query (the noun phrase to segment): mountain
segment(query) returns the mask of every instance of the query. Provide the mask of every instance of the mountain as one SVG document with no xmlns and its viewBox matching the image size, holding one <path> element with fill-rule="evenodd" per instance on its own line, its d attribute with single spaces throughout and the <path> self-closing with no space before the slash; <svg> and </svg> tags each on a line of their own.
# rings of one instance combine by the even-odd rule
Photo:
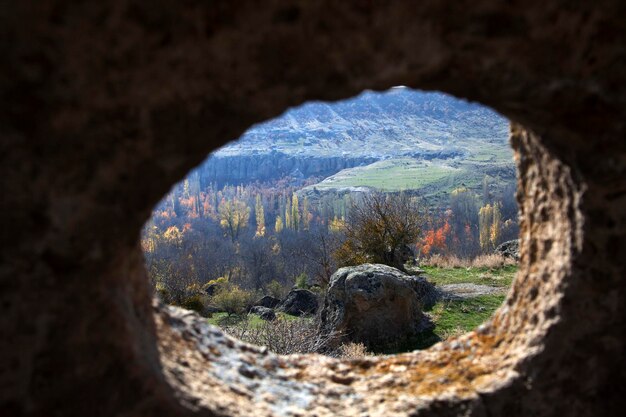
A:
<svg viewBox="0 0 626 417">
<path fill-rule="evenodd" d="M 490 109 L 440 93 L 428 93 L 397 86 L 385 92 L 366 91 L 354 98 L 334 103 L 312 102 L 289 110 L 279 117 L 252 127 L 238 140 L 214 152 L 198 169 L 201 181 L 234 184 L 257 180 L 266 181 L 286 176 L 295 171 L 306 177 L 340 175 L 342 185 L 350 186 L 350 178 L 361 178 L 371 165 L 379 175 L 393 175 L 402 164 L 415 168 L 428 168 L 440 174 L 434 176 L 439 180 L 450 174 L 461 175 L 470 163 L 482 169 L 487 165 L 504 165 L 512 167 L 512 152 L 508 144 L 508 121 Z M 333 180 L 320 183 L 322 189 L 327 188 Z M 391 167 L 393 171 L 380 170 L 381 166 Z M 403 187 L 409 185 L 410 181 L 402 181 Z"/>
</svg>

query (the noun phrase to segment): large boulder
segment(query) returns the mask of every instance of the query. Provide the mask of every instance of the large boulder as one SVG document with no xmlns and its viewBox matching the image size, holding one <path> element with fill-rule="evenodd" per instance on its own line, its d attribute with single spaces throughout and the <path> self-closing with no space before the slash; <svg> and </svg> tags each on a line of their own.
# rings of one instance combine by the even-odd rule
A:
<svg viewBox="0 0 626 417">
<path fill-rule="evenodd" d="M 275 297 L 274 297 L 267 295 L 259 299 L 255 304 L 255 306 L 260 306 L 272 309 L 276 307 L 280 304 L 281 300 Z"/>
<path fill-rule="evenodd" d="M 316 313 L 318 307 L 317 296 L 311 291 L 304 289 L 292 289 L 277 309 L 288 314 L 298 316 L 312 314 Z"/>
<path fill-rule="evenodd" d="M 265 307 L 261 306 L 255 306 L 250 309 L 250 313 L 258 315 L 260 318 L 266 321 L 272 321 L 276 319 L 276 315 L 274 311 L 270 308 Z"/>
<path fill-rule="evenodd" d="M 519 239 L 516 239 L 505 242 L 501 244 L 495 249 L 496 253 L 501 254 L 502 256 L 514 259 L 516 261 L 518 261 L 520 257 L 519 252 Z"/>
<path fill-rule="evenodd" d="M 363 343 L 370 348 L 380 348 L 395 342 L 399 342 L 432 328 L 432 324 L 423 313 L 423 309 L 433 304 L 437 297 L 437 292 L 433 285 L 423 278 L 406 274 L 395 268 L 380 264 L 365 264 L 357 266 L 341 268 L 332 275 L 321 313 L 321 333 L 333 336 L 335 342 L 351 341 Z"/>
</svg>

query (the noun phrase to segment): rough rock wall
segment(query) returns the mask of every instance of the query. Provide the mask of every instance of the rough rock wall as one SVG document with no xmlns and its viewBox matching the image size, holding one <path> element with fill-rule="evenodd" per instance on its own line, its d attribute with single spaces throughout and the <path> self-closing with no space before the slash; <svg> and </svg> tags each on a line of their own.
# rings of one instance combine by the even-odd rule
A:
<svg viewBox="0 0 626 417">
<path fill-rule="evenodd" d="M 370 2 L 294 1 L 85 2 L 45 1 L 10 1 L 0 9 L 0 164 L 2 183 L 2 240 L 0 290 L 0 410 L 3 415 L 227 415 L 303 414 L 438 415 L 611 415 L 624 395 L 626 325 L 624 271 L 626 227 L 626 70 L 625 3 L 620 1 L 573 2 L 552 0 L 513 2 L 490 0 L 444 2 L 439 0 Z M 395 85 L 439 90 L 487 104 L 516 122 L 511 139 L 517 156 L 522 214 L 522 269 L 507 302 L 491 322 L 474 332 L 420 353 L 348 363 L 312 356 L 283 359 L 236 343 L 190 318 L 152 307 L 138 242 L 139 230 L 160 197 L 215 147 L 237 137 L 248 127 L 309 99 L 339 100 L 369 88 L 382 89 Z"/>
</svg>

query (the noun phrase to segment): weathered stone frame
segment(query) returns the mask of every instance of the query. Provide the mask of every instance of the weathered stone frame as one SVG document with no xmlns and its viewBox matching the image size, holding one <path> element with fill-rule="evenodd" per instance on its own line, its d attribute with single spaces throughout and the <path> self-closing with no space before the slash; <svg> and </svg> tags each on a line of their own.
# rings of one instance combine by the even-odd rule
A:
<svg viewBox="0 0 626 417">
<path fill-rule="evenodd" d="M 523 9 L 504 2 L 393 1 L 358 7 L 347 2 L 276 2 L 239 2 L 151 4 L 117 1 L 69 6 L 58 1 L 20 2 L 5 6 L 0 15 L 3 55 L 0 97 L 11 106 L 0 115 L 3 231 L 1 282 L 0 411 L 14 415 L 261 415 L 273 414 L 348 415 L 599 415 L 616 414 L 624 395 L 626 322 L 624 276 L 626 225 L 626 111 L 623 6 L 618 0 L 571 5 L 549 0 L 524 4 Z M 332 100 L 349 97 L 366 88 L 382 89 L 401 84 L 417 88 L 437 89 L 487 104 L 514 120 L 511 136 L 519 173 L 522 242 L 520 271 L 504 306 L 478 330 L 423 352 L 346 363 L 318 356 L 278 357 L 230 339 L 179 312 L 153 306 L 138 242 L 139 231 L 157 200 L 212 149 L 240 135 L 246 128 L 312 98 Z"/>
</svg>

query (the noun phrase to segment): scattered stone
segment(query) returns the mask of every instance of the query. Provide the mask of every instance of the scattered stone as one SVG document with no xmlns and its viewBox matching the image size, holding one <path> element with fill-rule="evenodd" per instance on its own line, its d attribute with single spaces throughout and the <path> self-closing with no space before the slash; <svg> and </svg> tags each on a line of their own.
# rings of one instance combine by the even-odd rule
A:
<svg viewBox="0 0 626 417">
<path fill-rule="evenodd" d="M 503 243 L 498 246 L 495 250 L 495 252 L 502 255 L 502 256 L 514 259 L 515 261 L 519 261 L 520 257 L 519 252 L 519 239 L 514 239 L 516 240 L 511 240 Z"/>
<path fill-rule="evenodd" d="M 302 315 L 315 314 L 318 307 L 317 297 L 314 292 L 304 289 L 292 289 L 277 309 L 288 314 L 298 316 Z"/>
<path fill-rule="evenodd" d="M 281 300 L 275 297 L 274 297 L 267 295 L 258 300 L 254 305 L 256 306 L 260 306 L 272 309 L 277 307 L 280 304 Z"/>
<path fill-rule="evenodd" d="M 276 315 L 274 311 L 270 308 L 269 308 L 262 306 L 255 306 L 251 308 L 250 313 L 258 315 L 260 318 L 266 321 L 272 321 L 276 319 Z"/>
<path fill-rule="evenodd" d="M 432 328 L 432 324 L 422 312 L 427 305 L 434 303 L 438 295 L 435 287 L 424 278 L 409 275 L 395 268 L 380 264 L 364 264 L 358 266 L 341 268 L 332 275 L 321 314 L 321 333 L 326 334 L 337 334 L 337 343 L 348 341 L 362 343 L 371 348 L 381 347 L 407 338 Z"/>
</svg>

